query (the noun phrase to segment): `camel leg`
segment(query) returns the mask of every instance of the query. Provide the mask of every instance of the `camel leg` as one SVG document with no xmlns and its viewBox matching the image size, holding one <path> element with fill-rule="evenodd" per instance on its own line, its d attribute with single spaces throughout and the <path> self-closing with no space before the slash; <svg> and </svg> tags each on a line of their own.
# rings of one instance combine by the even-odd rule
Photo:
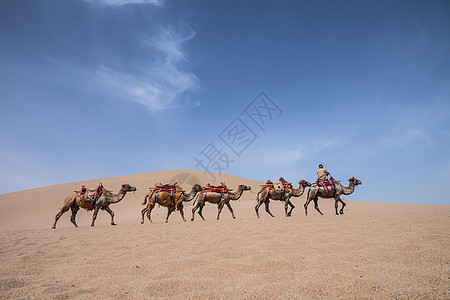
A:
<svg viewBox="0 0 450 300">
<path fill-rule="evenodd" d="M 290 197 L 289 197 L 285 199 L 285 216 L 290 218 L 292 210 L 296 207 L 290 202 Z M 291 208 L 289 212 L 288 211 L 288 206 L 292 207 Z"/>
<path fill-rule="evenodd" d="M 147 210 L 147 213 L 146 213 L 150 223 L 153 224 L 152 220 L 151 219 L 151 212 L 155 206 L 155 204 L 154 203 L 150 203 Z"/>
<path fill-rule="evenodd" d="M 184 216 L 184 214 L 183 207 L 179 208 L 180 213 L 182 218 L 185 223 L 186 221 L 186 220 Z"/>
<path fill-rule="evenodd" d="M 324 214 L 320 211 L 318 204 L 318 198 L 315 198 L 314 201 L 314 206 L 317 211 L 322 215 Z"/>
<path fill-rule="evenodd" d="M 269 208 L 269 201 L 266 201 L 264 202 L 265 206 L 265 210 L 270 216 L 275 217 L 270 211 Z"/>
<path fill-rule="evenodd" d="M 204 222 L 205 221 L 206 221 L 204 217 L 203 216 L 202 211 L 205 205 L 203 203 L 200 207 L 199 211 L 198 212 L 198 213 Z"/>
<path fill-rule="evenodd" d="M 288 217 L 289 217 L 288 214 L 288 207 L 289 201 L 286 199 L 284 202 L 285 216 Z"/>
<path fill-rule="evenodd" d="M 228 201 L 226 204 L 232 215 L 233 219 L 237 219 L 236 218 L 234 214 L 233 210 L 230 203 Z"/>
<path fill-rule="evenodd" d="M 141 224 L 144 224 L 144 218 L 146 211 L 147 213 L 148 208 L 146 207 L 141 211 L 142 219 Z"/>
<path fill-rule="evenodd" d="M 167 223 L 170 215 L 174 210 L 175 212 L 175 208 L 176 207 L 172 206 L 168 208 L 168 212 L 167 215 L 165 222 L 166 223 Z"/>
<path fill-rule="evenodd" d="M 71 219 L 71 222 L 75 225 L 73 226 L 78 227 L 76 221 L 76 215 L 79 209 L 79 206 L 74 204 L 74 205 L 71 206 L 72 215 L 70 221 Z"/>
<path fill-rule="evenodd" d="M 292 212 L 292 211 L 295 207 L 289 199 L 287 202 L 291 208 L 289 209 L 291 210 L 287 213 L 287 217 L 290 217 Z"/>
<path fill-rule="evenodd" d="M 306 217 L 307 215 L 307 210 L 309 203 L 313 200 L 310 198 L 308 198 L 305 203 L 304 206 L 305 212 Z"/>
<path fill-rule="evenodd" d="M 255 210 L 258 218 L 260 218 L 259 213 L 259 209 L 263 202 L 265 202 L 265 199 L 261 199 L 258 193 L 256 200 L 257 201 L 257 205 L 255 206 Z"/>
<path fill-rule="evenodd" d="M 114 212 L 108 207 L 110 206 L 105 206 L 107 207 L 102 208 L 102 210 L 105 210 L 109 213 L 111 217 L 111 225 L 117 225 L 114 222 Z"/>
<path fill-rule="evenodd" d="M 94 225 L 99 209 L 99 207 L 94 207 L 94 214 L 93 212 L 91 227 L 94 227 Z"/>
<path fill-rule="evenodd" d="M 338 200 L 339 199 L 335 198 L 335 206 L 334 204 L 335 208 L 335 211 L 336 215 L 339 215 L 338 210 Z"/>
<path fill-rule="evenodd" d="M 221 201 L 220 203 L 219 201 L 218 208 L 217 220 L 219 220 L 220 214 L 223 208 L 224 204 L 225 203 Z"/>
<path fill-rule="evenodd" d="M 340 197 L 339 195 L 337 200 L 340 202 L 341 202 L 342 206 L 339 212 L 341 213 L 339 214 L 344 214 L 344 211 L 343 210 L 346 205 L 346 204 Z"/>
<path fill-rule="evenodd" d="M 258 198 L 257 201 L 257 205 L 255 206 L 255 210 L 258 218 L 260 218 L 259 213 L 259 207 L 260 207 L 262 203 Z"/>
<path fill-rule="evenodd" d="M 56 229 L 56 224 L 59 219 L 64 213 L 68 211 L 69 208 L 67 207 L 68 208 L 63 207 L 58 213 L 55 217 L 55 221 L 52 227 L 52 229 Z"/>
<path fill-rule="evenodd" d="M 191 221 L 194 221 L 195 216 L 195 212 L 200 206 L 198 202 L 197 202 L 195 206 L 193 207 L 192 212 L 192 216 Z"/>
<path fill-rule="evenodd" d="M 75 202 L 75 195 L 73 195 L 66 198 L 62 207 L 58 213 L 55 217 L 55 221 L 52 227 L 52 229 L 56 229 L 56 226 L 57 222 L 62 215 L 69 210 L 69 209 Z"/>
</svg>

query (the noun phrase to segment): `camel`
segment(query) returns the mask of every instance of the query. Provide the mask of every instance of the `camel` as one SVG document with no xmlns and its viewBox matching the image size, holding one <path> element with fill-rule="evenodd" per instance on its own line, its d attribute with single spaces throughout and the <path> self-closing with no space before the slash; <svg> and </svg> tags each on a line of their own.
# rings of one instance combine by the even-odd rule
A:
<svg viewBox="0 0 450 300">
<path fill-rule="evenodd" d="M 205 202 L 213 203 L 218 205 L 218 209 L 217 220 L 219 220 L 220 214 L 225 204 L 232 214 L 232 218 L 235 219 L 235 215 L 230 203 L 230 200 L 238 200 L 242 196 L 243 192 L 251 190 L 250 186 L 243 185 L 239 185 L 237 191 L 235 192 L 222 193 L 216 192 L 207 191 L 207 190 L 200 193 L 197 198 L 196 203 L 192 210 L 192 216 L 191 221 L 194 221 L 195 211 L 199 209 L 198 213 L 204 222 L 205 220 L 202 214 L 202 211 L 205 205 Z"/>
<path fill-rule="evenodd" d="M 136 187 L 133 187 L 128 184 L 123 184 L 121 190 L 116 194 L 105 190 L 99 198 L 95 202 L 89 201 L 84 201 L 84 195 L 82 195 L 78 192 L 66 198 L 63 206 L 60 211 L 55 217 L 55 221 L 51 229 L 56 229 L 56 224 L 60 217 L 71 208 L 72 214 L 70 220 L 74 225 L 76 227 L 78 227 L 76 220 L 76 215 L 80 207 L 87 210 L 94 210 L 91 226 L 93 227 L 99 210 L 100 209 L 107 211 L 111 216 L 111 225 L 116 225 L 114 221 L 114 213 L 109 207 L 110 204 L 117 203 L 121 201 L 125 197 L 126 193 L 132 191 L 136 191 Z"/>
<path fill-rule="evenodd" d="M 324 214 L 319 210 L 318 201 L 318 197 L 325 198 L 335 198 L 335 209 L 336 215 L 343 214 L 343 210 L 346 204 L 340 197 L 342 195 L 348 195 L 353 193 L 356 185 L 362 185 L 362 182 L 354 177 L 352 177 L 348 180 L 349 182 L 349 187 L 342 186 L 339 182 L 332 179 L 335 184 L 335 189 L 333 193 L 327 193 L 323 187 L 316 186 L 309 188 L 307 199 L 304 205 L 305 211 L 305 215 L 307 215 L 307 208 L 310 202 L 314 200 L 315 209 L 322 215 Z M 338 214 L 338 202 L 341 202 L 342 206 Z"/>
<path fill-rule="evenodd" d="M 156 205 L 157 204 L 161 205 L 168 208 L 167 216 L 165 222 L 167 223 L 170 215 L 174 210 L 179 210 L 183 221 L 186 221 L 184 216 L 183 207 L 183 202 L 189 202 L 193 200 L 197 194 L 203 188 L 198 184 L 194 184 L 189 194 L 187 194 L 183 191 L 177 192 L 173 194 L 164 191 L 160 192 L 152 190 L 145 196 L 144 200 L 143 205 L 146 205 L 148 198 L 148 205 L 141 211 L 142 217 L 141 225 L 144 223 L 144 214 L 146 213 L 150 223 L 153 223 L 151 219 L 151 212 Z"/>
<path fill-rule="evenodd" d="M 274 217 L 274 215 L 270 212 L 269 208 L 269 204 L 270 200 L 285 201 L 285 213 L 286 217 L 290 217 L 292 212 L 295 207 L 290 200 L 291 197 L 300 197 L 304 192 L 306 187 L 310 187 L 312 184 L 305 180 L 300 180 L 298 189 L 293 188 L 292 184 L 288 184 L 288 188 L 283 192 L 276 192 L 272 189 L 265 185 L 258 194 L 256 199 L 258 204 L 255 206 L 255 210 L 258 218 L 259 218 L 259 208 L 264 202 L 265 206 L 265 210 L 270 216 Z M 288 213 L 288 206 L 292 207 Z"/>
</svg>

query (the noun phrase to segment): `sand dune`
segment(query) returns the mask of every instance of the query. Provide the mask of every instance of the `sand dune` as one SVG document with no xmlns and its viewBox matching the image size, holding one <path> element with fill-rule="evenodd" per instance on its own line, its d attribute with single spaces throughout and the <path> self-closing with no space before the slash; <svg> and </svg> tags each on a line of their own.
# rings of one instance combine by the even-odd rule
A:
<svg viewBox="0 0 450 300">
<path fill-rule="evenodd" d="M 348 201 L 344 216 L 334 216 L 334 201 L 322 199 L 318 202 L 325 216 L 320 216 L 311 206 L 307 218 L 303 210 L 304 196 L 292 199 L 296 207 L 291 218 L 284 217 L 282 202 L 271 202 L 271 209 L 276 217 L 272 218 L 261 209 L 261 219 L 256 218 L 254 210 L 255 194 L 246 192 L 241 200 L 232 202 L 237 219 L 233 220 L 229 211 L 225 208 L 219 221 L 215 220 L 217 209 L 215 205 L 206 205 L 204 212 L 207 221 L 182 222 L 179 212 L 172 214 L 168 224 L 164 223 L 166 208 L 156 208 L 152 216 L 155 224 L 140 224 L 141 201 L 149 186 L 158 181 L 164 182 L 176 179 L 187 189 L 194 179 L 202 184 L 213 181 L 200 171 L 167 171 L 82 182 L 93 187 L 100 181 L 109 189 L 117 191 L 122 183 L 128 183 L 137 187 L 136 197 L 129 193 L 122 202 L 111 206 L 116 215 L 117 226 L 109 226 L 109 214 L 100 211 L 95 227 L 89 227 L 92 213 L 82 210 L 78 213 L 78 229 L 69 222 L 69 212 L 62 216 L 55 231 L 50 229 L 56 213 L 67 195 L 80 187 L 81 183 L 72 183 L 0 195 L 0 298 L 82 299 L 147 298 L 281 299 L 290 298 L 399 298 L 450 299 L 450 206 L 377 203 L 358 201 Z M 240 183 L 252 186 L 254 192 L 259 190 L 259 182 L 223 174 L 221 179 L 234 189 Z M 190 218 L 191 203 L 185 206 L 185 213 Z"/>
</svg>

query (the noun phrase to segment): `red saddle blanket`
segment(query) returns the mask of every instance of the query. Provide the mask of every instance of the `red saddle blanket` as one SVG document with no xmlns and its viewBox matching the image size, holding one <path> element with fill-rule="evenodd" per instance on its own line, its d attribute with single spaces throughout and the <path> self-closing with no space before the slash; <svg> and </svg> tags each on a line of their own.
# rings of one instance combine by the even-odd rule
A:
<svg viewBox="0 0 450 300">
<path fill-rule="evenodd" d="M 157 190 L 155 191 L 160 192 L 167 192 L 176 193 L 176 186 L 170 185 L 160 185 L 156 186 Z"/>
<path fill-rule="evenodd" d="M 226 186 L 222 187 L 222 186 L 217 187 L 215 186 L 211 186 L 211 192 L 226 193 L 228 192 L 228 190 Z"/>
<path fill-rule="evenodd" d="M 327 181 L 317 180 L 316 184 L 320 187 L 323 187 L 327 193 L 333 193 L 335 189 L 335 185 L 333 181 Z"/>
</svg>

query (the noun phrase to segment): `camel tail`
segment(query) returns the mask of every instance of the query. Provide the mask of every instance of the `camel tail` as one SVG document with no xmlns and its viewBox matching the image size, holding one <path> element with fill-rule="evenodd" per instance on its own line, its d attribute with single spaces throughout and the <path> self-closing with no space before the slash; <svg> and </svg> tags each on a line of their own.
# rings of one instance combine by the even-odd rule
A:
<svg viewBox="0 0 450 300">
<path fill-rule="evenodd" d="M 143 202 L 142 205 L 146 205 L 147 204 L 147 200 L 149 196 L 147 193 L 147 196 L 146 194 Z"/>
<path fill-rule="evenodd" d="M 184 200 L 182 201 L 185 202 L 190 202 L 196 198 L 198 196 L 196 195 L 190 199 Z"/>
<path fill-rule="evenodd" d="M 195 196 L 195 201 L 193 202 L 193 206 L 195 206 L 198 199 L 200 195 L 200 193 Z"/>
<path fill-rule="evenodd" d="M 256 201 L 259 202 L 260 193 L 262 192 L 258 192 L 256 197 Z"/>
</svg>

